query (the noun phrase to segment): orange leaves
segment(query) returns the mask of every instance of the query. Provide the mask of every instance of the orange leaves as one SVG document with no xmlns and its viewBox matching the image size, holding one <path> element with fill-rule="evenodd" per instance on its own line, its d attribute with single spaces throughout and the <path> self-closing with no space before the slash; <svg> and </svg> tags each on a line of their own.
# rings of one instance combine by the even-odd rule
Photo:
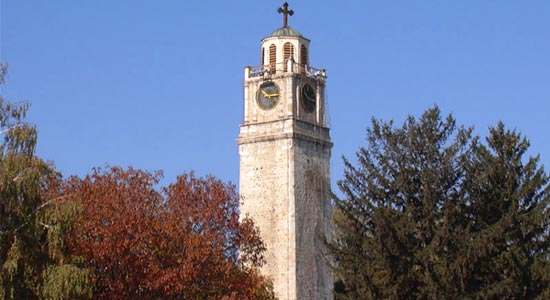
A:
<svg viewBox="0 0 550 300">
<path fill-rule="evenodd" d="M 75 223 L 69 239 L 70 250 L 84 258 L 85 266 L 92 270 L 96 279 L 94 299 L 133 299 L 222 299 L 226 297 L 242 299 L 254 299 L 254 294 L 265 287 L 264 281 L 252 269 L 261 265 L 264 247 L 251 221 L 239 222 L 238 197 L 234 187 L 211 177 L 197 178 L 191 173 L 180 176 L 175 183 L 160 191 L 156 189 L 160 175 L 132 169 L 110 168 L 106 170 L 96 169 L 93 174 L 83 179 L 71 178 L 67 184 L 67 193 L 82 207 L 82 213 Z"/>
</svg>

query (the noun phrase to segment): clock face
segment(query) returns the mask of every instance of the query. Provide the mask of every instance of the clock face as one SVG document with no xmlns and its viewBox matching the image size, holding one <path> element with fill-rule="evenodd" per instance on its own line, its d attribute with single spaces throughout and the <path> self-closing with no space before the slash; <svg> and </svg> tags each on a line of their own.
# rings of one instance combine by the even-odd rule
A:
<svg viewBox="0 0 550 300">
<path fill-rule="evenodd" d="M 272 109 L 277 103 L 280 96 L 279 93 L 279 89 L 275 83 L 271 82 L 267 82 L 262 84 L 258 90 L 257 95 L 257 102 L 260 107 L 265 110 Z"/>
<path fill-rule="evenodd" d="M 316 92 L 314 88 L 310 85 L 309 84 L 305 84 L 302 88 L 301 93 L 301 102 L 303 110 L 309 113 L 315 111 L 316 105 Z"/>
</svg>

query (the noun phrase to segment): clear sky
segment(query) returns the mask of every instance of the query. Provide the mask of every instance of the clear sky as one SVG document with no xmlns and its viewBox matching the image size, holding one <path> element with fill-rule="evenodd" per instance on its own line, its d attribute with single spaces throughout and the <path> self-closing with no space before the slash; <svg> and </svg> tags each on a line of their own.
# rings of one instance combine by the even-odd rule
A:
<svg viewBox="0 0 550 300">
<path fill-rule="evenodd" d="M 238 154 L 236 140 L 243 113 L 243 66 L 259 64 L 261 39 L 282 25 L 282 17 L 275 11 L 285 1 L 263 0 L 220 1 L 58 0 L 0 0 L 0 61 L 10 65 L 7 81 L 0 91 L 3 96 L 13 101 L 31 101 L 29 120 L 39 128 L 38 156 L 52 161 L 64 175 L 86 175 L 94 166 L 115 165 L 165 171 L 165 183 L 173 182 L 178 173 L 193 170 L 199 175 L 212 174 L 226 181 L 238 182 Z M 327 87 L 333 144 L 332 165 L 333 182 L 342 175 L 341 155 L 352 157 L 363 141 L 371 118 L 394 119 L 399 125 L 408 114 L 417 115 L 437 103 L 445 114 L 452 113 L 460 124 L 475 126 L 476 133 L 486 135 L 488 127 L 501 120 L 529 137 L 533 154 L 540 153 L 543 164 L 550 166 L 549 118 L 550 114 L 550 0 L 350 0 L 328 1 L 298 0 L 288 2 L 295 13 L 290 19 L 290 25 L 312 41 L 310 53 L 312 66 L 327 69 Z"/>
</svg>

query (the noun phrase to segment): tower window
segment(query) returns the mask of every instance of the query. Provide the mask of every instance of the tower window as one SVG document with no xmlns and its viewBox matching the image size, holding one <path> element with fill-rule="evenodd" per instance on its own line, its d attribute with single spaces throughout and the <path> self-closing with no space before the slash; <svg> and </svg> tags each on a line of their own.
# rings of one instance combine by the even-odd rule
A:
<svg viewBox="0 0 550 300">
<path fill-rule="evenodd" d="M 276 65 L 276 48 L 275 44 L 271 44 L 269 48 L 269 60 L 270 68 L 274 70 Z"/>
<path fill-rule="evenodd" d="M 261 65 L 264 65 L 265 63 L 265 49 L 266 48 L 262 47 L 261 52 Z"/>
<path fill-rule="evenodd" d="M 287 60 L 290 59 L 294 59 L 294 48 L 292 44 L 288 42 L 284 44 L 283 54 L 284 58 L 285 65 L 284 63 L 284 70 L 286 73 L 287 69 Z"/>
<path fill-rule="evenodd" d="M 286 60 L 291 58 L 294 59 L 294 48 L 292 44 L 288 42 L 284 44 L 284 59 Z"/>
<path fill-rule="evenodd" d="M 308 53 L 307 49 L 305 45 L 302 45 L 300 49 L 300 64 L 304 66 L 308 65 Z"/>
</svg>

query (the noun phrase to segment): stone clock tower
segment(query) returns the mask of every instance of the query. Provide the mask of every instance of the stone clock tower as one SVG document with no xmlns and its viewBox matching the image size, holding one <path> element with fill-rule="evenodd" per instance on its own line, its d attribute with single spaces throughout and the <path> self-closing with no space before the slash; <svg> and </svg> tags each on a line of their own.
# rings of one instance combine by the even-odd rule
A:
<svg viewBox="0 0 550 300">
<path fill-rule="evenodd" d="M 257 67 L 246 67 L 244 77 L 244 119 L 238 140 L 240 159 L 240 194 L 244 197 L 240 212 L 243 216 L 247 215 L 254 220 L 267 247 L 265 255 L 267 262 L 262 272 L 273 280 L 276 295 L 281 300 L 332 300 L 333 277 L 324 248 L 323 237 L 329 237 L 331 230 L 331 206 L 329 196 L 330 179 L 329 164 L 332 145 L 326 119 L 326 103 L 325 94 L 326 74 L 324 70 L 312 68 L 309 61 L 310 41 L 288 25 L 288 16 L 293 14 L 286 3 L 278 11 L 283 14 L 285 24 L 261 41 L 261 65 Z"/>
</svg>

